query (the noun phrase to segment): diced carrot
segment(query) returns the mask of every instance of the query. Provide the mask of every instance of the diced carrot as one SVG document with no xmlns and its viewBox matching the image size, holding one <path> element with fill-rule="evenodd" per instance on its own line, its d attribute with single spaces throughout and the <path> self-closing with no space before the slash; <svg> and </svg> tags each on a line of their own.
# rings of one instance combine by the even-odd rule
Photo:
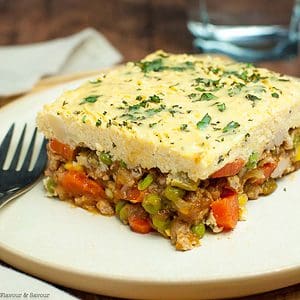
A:
<svg viewBox="0 0 300 300">
<path fill-rule="evenodd" d="M 242 168 L 245 164 L 245 162 L 243 159 L 239 158 L 234 161 L 230 163 L 228 163 L 223 167 L 214 173 L 209 177 L 214 178 L 218 178 L 232 176 L 237 174 Z"/>
<path fill-rule="evenodd" d="M 238 221 L 239 214 L 239 210 L 238 197 L 236 193 L 235 194 L 220 199 L 213 202 L 212 201 L 211 207 L 212 213 L 219 227 L 223 227 L 225 230 L 229 230 L 233 229 L 236 225 Z"/>
<path fill-rule="evenodd" d="M 128 200 L 133 203 L 135 203 L 142 202 L 144 198 L 144 192 L 139 190 L 138 189 L 137 187 L 133 187 L 129 189 L 128 189 L 126 193 L 127 199 Z"/>
<path fill-rule="evenodd" d="M 130 216 L 128 220 L 130 228 L 135 232 L 144 234 L 152 231 L 152 228 L 150 220 L 148 218 L 146 219 L 133 216 L 131 218 Z"/>
<path fill-rule="evenodd" d="M 74 159 L 74 149 L 73 149 L 68 145 L 62 143 L 55 139 L 51 139 L 49 144 L 51 151 L 61 156 L 67 160 L 68 161 L 70 161 Z"/>
<path fill-rule="evenodd" d="M 276 168 L 277 167 L 277 163 L 273 162 L 270 162 L 266 163 L 261 167 L 260 168 L 263 172 L 265 178 L 261 178 L 254 181 L 255 184 L 260 185 L 264 183 L 271 175 Z"/>
<path fill-rule="evenodd" d="M 276 168 L 277 167 L 277 163 L 271 162 L 264 164 L 262 167 L 264 175 L 266 179 L 270 177 L 273 172 Z"/>
<path fill-rule="evenodd" d="M 59 184 L 63 187 L 65 191 L 74 196 L 90 195 L 96 197 L 101 197 L 105 195 L 104 190 L 102 186 L 100 184 L 93 180 L 89 178 L 88 177 L 84 172 L 74 171 L 65 171 L 59 179 Z"/>
</svg>

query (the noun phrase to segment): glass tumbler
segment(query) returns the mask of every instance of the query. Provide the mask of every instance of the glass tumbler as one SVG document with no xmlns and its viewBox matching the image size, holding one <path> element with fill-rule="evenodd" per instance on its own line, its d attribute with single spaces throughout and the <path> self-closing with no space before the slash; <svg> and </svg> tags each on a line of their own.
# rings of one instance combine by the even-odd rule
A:
<svg viewBox="0 0 300 300">
<path fill-rule="evenodd" d="M 189 0 L 188 11 L 189 16 L 188 23 L 188 28 L 195 38 L 194 41 L 194 46 L 202 52 L 219 53 L 228 55 L 237 60 L 253 62 L 257 61 L 281 59 L 297 55 L 299 46 L 300 36 L 300 0 L 202 0 Z"/>
</svg>

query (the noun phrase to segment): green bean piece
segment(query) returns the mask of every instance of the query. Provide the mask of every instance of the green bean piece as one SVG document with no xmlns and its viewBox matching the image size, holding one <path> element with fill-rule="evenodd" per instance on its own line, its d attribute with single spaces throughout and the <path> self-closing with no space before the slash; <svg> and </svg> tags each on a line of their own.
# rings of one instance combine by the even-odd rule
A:
<svg viewBox="0 0 300 300">
<path fill-rule="evenodd" d="M 170 185 L 187 191 L 196 191 L 198 187 L 200 180 L 196 181 L 191 180 L 185 173 L 181 172 L 175 175 L 171 175 L 167 176 L 170 178 Z"/>
<path fill-rule="evenodd" d="M 167 186 L 164 192 L 165 197 L 170 200 L 173 201 L 175 201 L 182 198 L 184 196 L 185 192 L 184 190 L 174 187 L 170 186 Z"/>
<path fill-rule="evenodd" d="M 123 200 L 121 200 L 117 202 L 115 206 L 115 211 L 117 215 L 119 215 L 121 210 L 127 202 Z"/>
<path fill-rule="evenodd" d="M 148 188 L 150 186 L 154 179 L 152 175 L 151 174 L 147 174 L 147 176 L 143 178 L 143 179 L 139 181 L 138 186 L 138 190 L 144 190 Z"/>
<path fill-rule="evenodd" d="M 191 231 L 199 238 L 201 239 L 204 236 L 205 232 L 205 225 L 202 223 L 198 223 L 200 224 L 194 225 L 191 227 Z"/>
<path fill-rule="evenodd" d="M 101 152 L 100 156 L 100 160 L 106 165 L 110 166 L 112 164 L 112 160 L 109 154 L 104 152 Z"/>
<path fill-rule="evenodd" d="M 271 178 L 269 178 L 262 186 L 262 191 L 263 195 L 268 195 L 275 191 L 276 187 L 277 189 L 277 184 L 275 180 Z"/>
<path fill-rule="evenodd" d="M 120 209 L 119 213 L 119 217 L 122 222 L 126 224 L 128 223 L 129 210 L 129 206 L 130 205 L 126 204 Z"/>
<path fill-rule="evenodd" d="M 170 220 L 167 215 L 157 213 L 157 214 L 152 215 L 152 222 L 155 228 L 160 232 L 164 232 L 170 225 Z"/>
<path fill-rule="evenodd" d="M 143 208 L 150 214 L 154 214 L 158 212 L 161 208 L 161 198 L 156 194 L 147 194 L 144 199 L 142 203 Z"/>
</svg>

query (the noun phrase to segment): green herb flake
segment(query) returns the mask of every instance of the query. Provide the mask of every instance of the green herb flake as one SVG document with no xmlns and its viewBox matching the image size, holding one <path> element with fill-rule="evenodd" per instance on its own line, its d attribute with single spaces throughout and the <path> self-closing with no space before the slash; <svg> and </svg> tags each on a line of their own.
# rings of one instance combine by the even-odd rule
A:
<svg viewBox="0 0 300 300">
<path fill-rule="evenodd" d="M 97 84 L 102 82 L 103 81 L 99 78 L 94 79 L 90 80 L 89 79 L 89 83 L 92 84 Z"/>
<path fill-rule="evenodd" d="M 251 94 L 246 94 L 245 98 L 249 100 L 250 101 L 252 101 L 252 107 L 254 107 L 256 102 L 256 101 L 260 101 L 262 99 L 260 98 L 255 95 Z"/>
<path fill-rule="evenodd" d="M 215 99 L 219 98 L 214 95 L 215 94 L 209 93 L 203 93 L 200 98 L 200 101 L 209 101 Z"/>
<path fill-rule="evenodd" d="M 198 129 L 204 129 L 210 124 L 211 120 L 211 117 L 207 112 L 206 115 L 203 117 L 201 121 L 199 121 L 196 125 Z"/>
<path fill-rule="evenodd" d="M 219 164 L 225 160 L 224 156 L 222 155 L 220 155 L 218 159 L 218 162 L 217 163 Z"/>
<path fill-rule="evenodd" d="M 226 110 L 226 106 L 225 103 L 219 103 L 221 104 L 217 104 L 217 107 L 220 112 L 222 112 Z"/>
<path fill-rule="evenodd" d="M 279 98 L 279 94 L 275 92 L 274 92 L 270 95 L 274 98 Z"/>
<path fill-rule="evenodd" d="M 87 103 L 95 103 L 100 96 L 98 95 L 91 95 L 93 96 L 89 96 L 83 99 L 82 100 L 79 104 L 81 105 Z"/>
<path fill-rule="evenodd" d="M 139 96 L 136 96 L 136 100 L 140 100 L 138 101 L 142 100 L 142 96 L 141 95 L 137 95 Z"/>
<path fill-rule="evenodd" d="M 150 122 L 149 127 L 152 128 L 156 125 L 157 125 L 157 122 L 153 122 L 155 123 L 151 123 Z"/>
<path fill-rule="evenodd" d="M 86 123 L 86 120 L 87 116 L 85 115 L 84 114 L 81 120 L 82 120 L 82 123 Z"/>
<path fill-rule="evenodd" d="M 102 122 L 101 119 L 98 119 L 95 124 L 97 128 L 98 127 L 101 126 Z"/>
<path fill-rule="evenodd" d="M 250 136 L 249 132 L 248 134 L 247 132 L 244 137 L 245 142 L 247 142 Z"/>
<path fill-rule="evenodd" d="M 158 72 L 163 70 L 164 68 L 163 64 L 163 60 L 160 58 L 156 59 L 152 60 L 154 61 L 145 61 L 137 63 L 137 65 L 141 68 L 142 72 L 147 73 L 152 71 L 154 72 Z"/>
<path fill-rule="evenodd" d="M 154 103 L 160 103 L 161 99 L 160 97 L 154 94 L 153 96 L 149 96 L 149 97 L 148 101 Z"/>
<path fill-rule="evenodd" d="M 232 121 L 230 122 L 223 128 L 222 132 L 225 133 L 232 131 L 237 128 L 241 126 L 240 125 L 238 122 Z"/>
<path fill-rule="evenodd" d="M 188 129 L 188 125 L 186 124 L 181 124 L 180 127 L 181 132 L 182 131 L 186 131 L 187 132 L 188 131 L 187 127 Z"/>
</svg>

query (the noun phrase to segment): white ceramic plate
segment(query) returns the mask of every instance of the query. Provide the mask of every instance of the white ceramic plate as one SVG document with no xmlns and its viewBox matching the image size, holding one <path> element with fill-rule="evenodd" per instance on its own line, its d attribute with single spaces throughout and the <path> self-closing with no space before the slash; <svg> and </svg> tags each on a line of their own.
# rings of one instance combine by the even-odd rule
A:
<svg viewBox="0 0 300 300">
<path fill-rule="evenodd" d="M 229 233 L 216 235 L 207 234 L 202 241 L 202 246 L 191 251 L 177 253 L 167 240 L 154 234 L 142 235 L 131 232 L 128 227 L 121 224 L 117 219 L 95 215 L 57 200 L 45 198 L 42 184 L 36 185 L 32 190 L 0 210 L 0 258 L 16 267 L 46 280 L 74 288 L 107 295 L 131 298 L 154 299 L 194 299 L 241 296 L 279 288 L 300 282 L 300 198 L 299 193 L 300 171 L 281 179 L 277 191 L 270 196 L 248 203 L 248 221 L 240 222 L 235 230 Z M 34 125 L 35 115 L 44 103 L 52 101 L 64 90 L 77 86 L 81 82 L 77 81 L 57 87 L 53 89 L 24 98 L 0 109 L 0 136 L 1 140 L 12 122 L 16 121 L 18 131 L 24 122 Z"/>
<path fill-rule="evenodd" d="M 6 297 L 6 298 L 36 298 L 49 299 L 72 300 L 78 299 L 58 289 L 53 286 L 32 277 L 16 271 L 12 269 L 4 267 L 0 265 L 0 273 L 1 289 L 1 293 L 8 295 L 12 295 Z M 5 298 L 5 297 L 3 294 L 1 298 Z"/>
</svg>

